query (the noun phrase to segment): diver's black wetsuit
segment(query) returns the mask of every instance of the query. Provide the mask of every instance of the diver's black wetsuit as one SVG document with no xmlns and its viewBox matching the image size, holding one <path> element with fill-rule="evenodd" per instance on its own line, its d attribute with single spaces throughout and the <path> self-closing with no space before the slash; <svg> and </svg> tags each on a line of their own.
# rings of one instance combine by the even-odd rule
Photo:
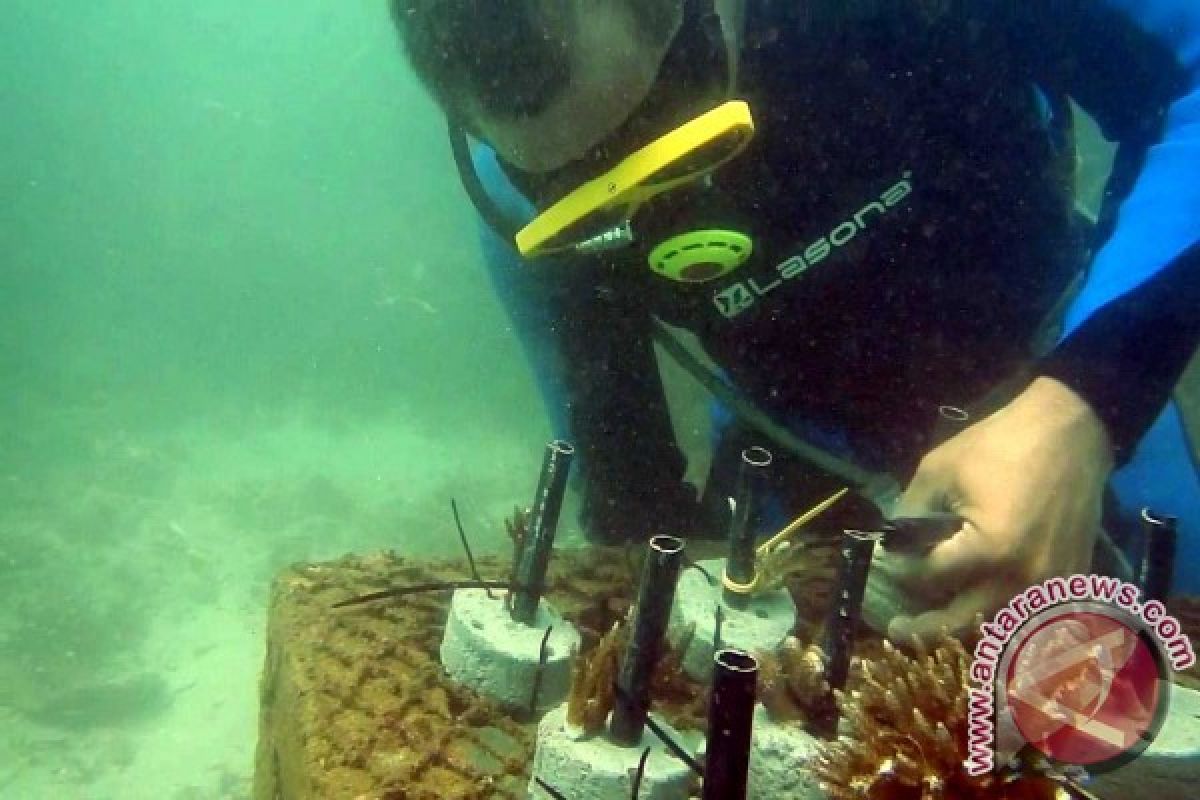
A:
<svg viewBox="0 0 1200 800">
<path fill-rule="evenodd" d="M 1153 208 L 1200 215 L 1200 193 L 1184 184 L 1200 180 L 1200 133 L 1174 144 L 1191 148 L 1191 174 L 1163 175 L 1145 168 L 1147 148 L 1168 136 L 1168 111 L 1200 127 L 1200 93 L 1181 111 L 1200 82 L 1200 69 L 1181 54 L 1200 50 L 1200 9 L 1186 2 L 947 3 L 957 9 L 932 18 L 896 12 L 812 28 L 793 10 L 803 4 L 750 0 L 737 94 L 751 103 L 758 133 L 748 150 L 715 173 L 712 186 L 671 203 L 689 209 L 673 228 L 669 212 L 653 215 L 655 230 L 638 230 L 651 245 L 672 233 L 710 226 L 749 231 L 756 245 L 752 260 L 717 282 L 688 285 L 665 280 L 647 269 L 642 251 L 518 264 L 506 247 L 490 241 L 492 276 L 522 332 L 558 426 L 579 447 L 586 476 L 585 522 L 597 538 L 625 536 L 678 520 L 689 503 L 682 456 L 674 441 L 652 347 L 653 316 L 694 332 L 734 385 L 775 418 L 874 467 L 905 475 L 930 445 L 939 405 L 967 406 L 1029 364 L 1075 388 L 1097 409 L 1121 454 L 1128 451 L 1154 420 L 1200 336 L 1200 219 L 1156 225 Z M 1035 336 L 1086 262 L 1069 190 L 1072 158 L 1049 101 L 1067 94 L 1085 106 L 1123 147 L 1099 233 L 1110 240 L 1067 323 L 1070 336 L 1037 362 Z M 1178 41 L 1156 34 L 1153 11 L 1176 10 L 1193 29 Z M 1162 236 L 1173 243 L 1141 261 L 1132 255 L 1139 238 Z M 1144 195 L 1131 218 L 1113 213 L 1131 189 Z"/>
</svg>

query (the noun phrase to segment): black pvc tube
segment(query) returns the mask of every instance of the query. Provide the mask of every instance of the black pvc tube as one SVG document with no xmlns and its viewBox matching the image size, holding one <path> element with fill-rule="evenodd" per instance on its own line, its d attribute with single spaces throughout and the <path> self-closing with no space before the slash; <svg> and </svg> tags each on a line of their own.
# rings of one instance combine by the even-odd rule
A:
<svg viewBox="0 0 1200 800">
<path fill-rule="evenodd" d="M 710 697 L 706 757 L 702 795 L 703 800 L 742 800 L 746 797 L 758 668 L 758 661 L 751 654 L 735 649 L 722 649 L 715 654 L 712 692 Z"/>
<path fill-rule="evenodd" d="M 685 542 L 677 537 L 659 535 L 650 540 L 648 553 L 643 566 L 632 629 L 617 679 L 616 701 L 609 732 L 610 738 L 618 744 L 630 746 L 641 741 L 650 703 L 649 691 L 652 674 L 661 654 L 666 630 L 682 564 Z"/>
<path fill-rule="evenodd" d="M 834 588 L 833 603 L 829 609 L 822 637 L 821 648 L 825 658 L 825 680 L 830 690 L 817 712 L 813 721 L 818 733 L 832 736 L 836 731 L 838 714 L 832 691 L 844 688 L 848 677 L 856 633 L 862 614 L 862 607 L 869 570 L 875 546 L 882 536 L 878 533 L 846 530 L 838 549 L 839 557 L 837 582 Z"/>
<path fill-rule="evenodd" d="M 1177 519 L 1173 516 L 1158 514 L 1147 508 L 1141 511 L 1142 526 L 1144 533 L 1144 550 L 1138 580 L 1145 601 L 1154 600 L 1164 602 L 1170 597 L 1177 547 Z"/>
<path fill-rule="evenodd" d="M 546 448 L 537 490 L 531 510 L 529 527 L 515 566 L 513 599 L 511 615 L 515 621 L 529 625 L 534 624 L 544 588 L 545 578 L 565 491 L 574 448 L 569 443 L 557 440 L 549 443 Z"/>
<path fill-rule="evenodd" d="M 772 461 L 771 452 L 757 445 L 742 451 L 736 483 L 733 513 L 728 534 L 728 554 L 725 571 L 728 580 L 739 585 L 748 586 L 754 583 L 756 571 L 755 566 L 756 541 L 754 528 L 751 523 L 753 511 L 764 493 L 767 471 Z M 750 595 L 725 588 L 723 594 L 726 603 L 735 608 L 745 608 Z"/>
</svg>

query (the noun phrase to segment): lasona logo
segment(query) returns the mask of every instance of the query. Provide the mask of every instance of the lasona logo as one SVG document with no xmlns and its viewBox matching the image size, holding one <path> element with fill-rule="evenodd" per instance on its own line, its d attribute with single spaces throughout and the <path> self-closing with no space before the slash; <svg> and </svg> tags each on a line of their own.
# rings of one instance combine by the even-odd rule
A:
<svg viewBox="0 0 1200 800">
<path fill-rule="evenodd" d="M 903 178 L 885 190 L 878 199 L 867 203 L 852 216 L 836 225 L 830 232 L 814 241 L 798 253 L 791 256 L 775 266 L 771 278 L 762 282 L 757 278 L 749 278 L 728 285 L 713 296 L 713 301 L 720 313 L 727 318 L 732 318 L 748 310 L 755 302 L 781 286 L 784 282 L 797 278 L 813 266 L 828 258 L 838 249 L 845 246 L 894 208 L 902 203 L 913 191 L 911 173 L 906 172 Z"/>
</svg>

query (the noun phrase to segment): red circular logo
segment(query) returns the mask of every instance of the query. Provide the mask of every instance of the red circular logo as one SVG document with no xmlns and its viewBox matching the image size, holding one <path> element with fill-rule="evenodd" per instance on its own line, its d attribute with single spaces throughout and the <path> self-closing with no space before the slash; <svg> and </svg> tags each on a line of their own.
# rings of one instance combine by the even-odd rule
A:
<svg viewBox="0 0 1200 800">
<path fill-rule="evenodd" d="M 1004 689 L 1012 719 L 1024 740 L 1047 756 L 1059 762 L 1094 768 L 1125 761 L 1139 754 L 1154 737 L 1162 723 L 1166 704 L 1164 666 L 1148 636 L 1124 621 L 1102 611 L 1066 610 L 1039 623 L 1018 642 L 1009 662 Z"/>
</svg>

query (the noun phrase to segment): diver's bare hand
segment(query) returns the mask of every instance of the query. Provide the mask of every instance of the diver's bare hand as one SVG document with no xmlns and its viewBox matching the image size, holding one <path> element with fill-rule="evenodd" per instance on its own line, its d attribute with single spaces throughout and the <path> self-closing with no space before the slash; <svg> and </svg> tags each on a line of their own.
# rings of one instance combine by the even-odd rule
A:
<svg viewBox="0 0 1200 800">
<path fill-rule="evenodd" d="M 1107 433 L 1091 408 L 1069 388 L 1052 378 L 1039 377 L 1007 406 L 956 435 L 927 454 L 900 502 L 899 514 L 913 515 L 928 509 L 952 510 L 965 520 L 964 528 L 923 557 L 883 553 L 877 560 L 880 581 L 891 582 L 890 591 L 903 599 L 904 610 L 892 618 L 887 627 L 888 636 L 898 641 L 931 637 L 944 628 L 955 634 L 965 631 L 978 613 L 990 614 L 1028 586 L 1052 576 L 1083 572 L 1089 567 L 1096 534 L 1099 528 L 1104 487 L 1113 464 Z"/>
</svg>

